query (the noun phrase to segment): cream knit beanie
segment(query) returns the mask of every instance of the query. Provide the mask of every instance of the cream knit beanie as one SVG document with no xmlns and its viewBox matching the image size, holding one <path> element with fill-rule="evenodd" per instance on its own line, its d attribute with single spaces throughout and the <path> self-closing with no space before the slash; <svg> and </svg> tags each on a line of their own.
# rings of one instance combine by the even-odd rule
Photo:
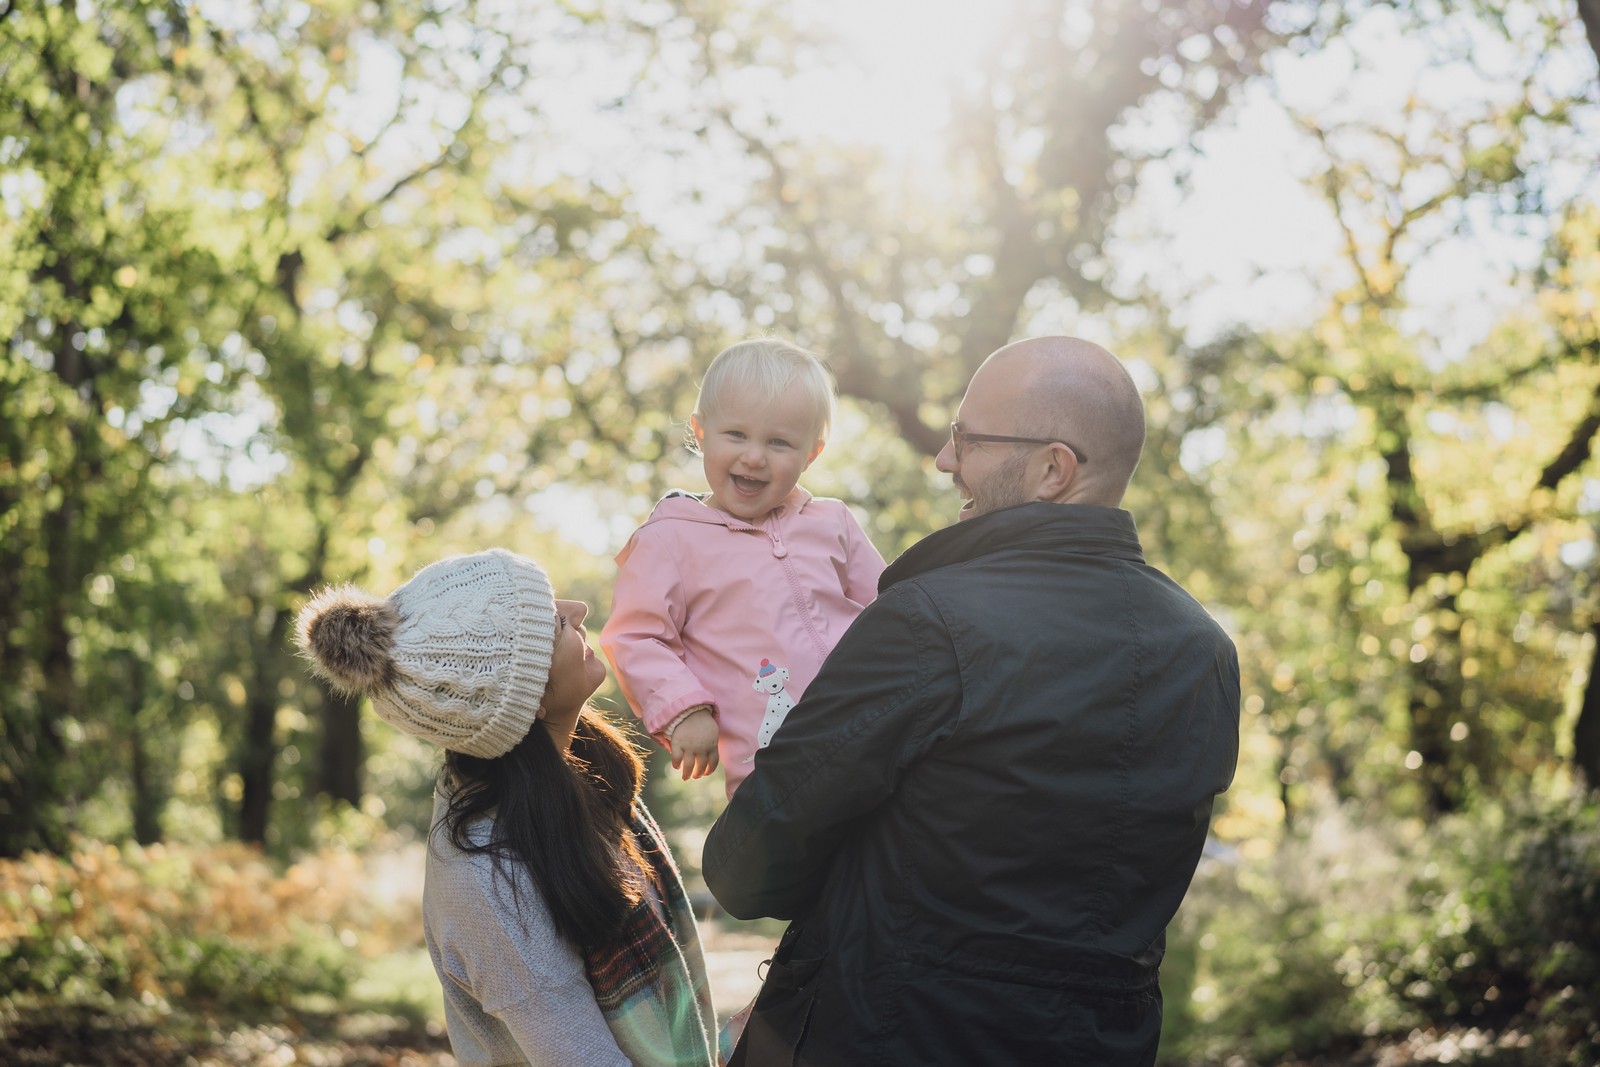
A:
<svg viewBox="0 0 1600 1067">
<path fill-rule="evenodd" d="M 297 624 L 297 642 L 318 673 L 342 691 L 367 695 L 379 716 L 404 731 L 456 752 L 488 758 L 504 755 L 524 737 L 536 719 L 549 674 L 555 635 L 554 597 L 548 577 L 536 563 L 500 548 L 431 563 L 386 598 L 378 598 L 349 585 L 322 590 L 300 611 Z"/>
</svg>

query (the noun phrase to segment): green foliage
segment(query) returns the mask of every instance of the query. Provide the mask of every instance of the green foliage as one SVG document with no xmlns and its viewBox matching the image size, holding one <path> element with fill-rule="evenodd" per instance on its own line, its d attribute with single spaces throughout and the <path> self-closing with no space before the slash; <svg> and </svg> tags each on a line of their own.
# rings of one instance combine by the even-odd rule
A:
<svg viewBox="0 0 1600 1067">
<path fill-rule="evenodd" d="M 443 991 L 426 947 L 421 944 L 367 960 L 352 984 L 345 1003 L 336 1007 L 377 1012 L 402 1018 L 415 1027 L 424 1027 L 431 1023 L 436 1029 L 444 1016 Z"/>
<path fill-rule="evenodd" d="M 497 541 L 540 552 L 569 538 L 573 512 L 599 513 L 556 571 L 597 577 L 588 600 L 605 604 L 604 556 L 666 486 L 699 478 L 679 444 L 698 369 L 728 340 L 771 329 L 816 346 L 834 362 L 845 398 L 834 436 L 807 483 L 852 502 L 888 557 L 951 519 L 956 496 L 929 460 L 974 363 L 1015 333 L 1050 327 L 1102 336 L 1135 365 L 1149 398 L 1151 442 L 1130 499 L 1152 558 L 1213 607 L 1238 636 L 1247 673 L 1247 763 L 1224 817 L 1239 836 L 1293 816 L 1322 792 L 1417 811 L 1448 777 L 1451 794 L 1513 790 L 1563 755 L 1565 701 L 1592 615 L 1590 582 L 1562 552 L 1592 538 L 1577 465 L 1549 492 L 1528 489 L 1582 421 L 1593 390 L 1594 212 L 1578 200 L 1538 202 L 1557 229 L 1529 297 L 1484 344 L 1444 361 L 1407 322 L 1408 273 L 1425 254 L 1413 231 L 1498 191 L 1532 194 L 1548 169 L 1537 156 L 1589 121 L 1592 92 L 1553 83 L 1530 51 L 1527 94 L 1551 96 L 1546 110 L 1492 100 L 1400 130 L 1414 111 L 1321 131 L 1333 206 L 1358 221 L 1349 254 L 1364 286 L 1327 292 L 1315 318 L 1268 338 L 1241 332 L 1195 344 L 1160 302 L 1116 280 L 1114 224 L 1156 147 L 1126 135 L 1159 110 L 1176 139 L 1212 121 L 1267 48 L 1298 33 L 1289 9 L 1176 7 L 1155 21 L 1116 2 L 998 4 L 995 15 L 1059 32 L 996 35 L 957 93 L 948 167 L 906 166 L 889 151 L 799 129 L 779 107 L 728 110 L 715 102 L 844 59 L 765 2 L 662 10 L 644 35 L 620 8 L 531 4 L 517 18 L 487 4 L 257 5 L 225 21 L 197 8 L 142 2 L 13 5 L 0 49 L 0 197 L 0 345 L 0 854 L 63 844 L 72 829 L 153 841 L 167 832 L 182 737 L 209 722 L 219 746 L 200 776 L 220 800 L 222 830 L 290 854 L 315 842 L 326 796 L 368 789 L 414 826 L 425 807 L 427 760 L 352 727 L 359 710 L 321 695 L 288 650 L 288 620 L 312 585 L 349 578 L 386 589 L 441 553 Z M 697 102 L 639 90 L 599 110 L 639 137 L 637 165 L 559 166 L 536 142 L 551 60 L 594 46 L 644 88 L 694 72 Z M 1466 10 L 1415 28 L 1446 56 L 1475 14 Z M 1559 18 L 1528 8 L 1538 42 L 1559 45 Z M 1432 175 L 1465 174 L 1435 197 Z M 697 165 L 651 168 L 652 153 Z"/>
<path fill-rule="evenodd" d="M 633 228 L 616 196 L 558 179 L 535 180 L 505 161 L 526 139 L 504 121 L 548 41 L 583 29 L 584 19 L 549 4 L 530 20 L 412 0 L 386 4 L 258 5 L 224 16 L 154 0 L 8 6 L 0 45 L 0 244 L 8 249 L 0 283 L 0 855 L 64 846 L 74 828 L 160 839 L 182 734 L 195 718 L 215 722 L 225 765 L 208 769 L 224 802 L 224 831 L 291 853 L 314 837 L 301 800 L 337 788 L 356 801 L 363 753 L 353 705 L 321 704 L 288 646 L 287 627 L 300 596 L 332 578 L 386 583 L 450 546 L 437 532 L 453 515 L 551 483 L 535 461 L 588 437 L 558 393 L 581 380 L 570 353 L 590 343 L 602 295 L 621 330 L 621 288 L 649 313 L 648 230 Z M 393 80 L 393 113 L 381 122 L 351 100 Z M 597 263 L 619 273 L 630 258 L 638 271 L 612 289 L 592 277 Z M 605 373 L 587 377 L 597 398 L 619 395 Z M 511 517 L 473 524 L 507 540 Z M 303 711 L 339 715 L 336 732 Z"/>
<path fill-rule="evenodd" d="M 1561 1055 L 1593 1039 L 1592 811 L 1548 806 L 1491 814 L 1564 761 L 1595 628 L 1593 460 L 1600 214 L 1561 160 L 1593 156 L 1594 80 L 1563 76 L 1582 40 L 1560 5 L 1379 6 L 1456 88 L 1449 108 L 1418 89 L 1402 108 L 1298 113 L 1283 154 L 1318 153 L 1307 172 L 1347 245 L 1314 312 L 1270 335 L 1190 336 L 1180 300 L 1156 297 L 1123 258 L 1122 214 L 1150 172 L 1221 116 L 1233 90 L 1304 50 L 1339 53 L 1371 5 L 1167 4 L 1157 14 L 1116 0 L 1028 0 L 992 5 L 1003 31 L 964 69 L 948 130 L 908 153 L 795 123 L 787 98 L 847 54 L 766 0 L 708 5 L 384 2 L 188 6 L 161 0 L 0 3 L 0 690 L 0 856 L 70 848 L 74 831 L 118 841 L 254 839 L 279 859 L 426 828 L 437 754 L 319 691 L 288 648 L 288 621 L 312 585 L 350 579 L 386 590 L 438 555 L 499 542 L 544 559 L 563 590 L 607 611 L 610 550 L 668 485 L 695 485 L 700 473 L 679 444 L 699 369 L 729 340 L 771 330 L 820 349 L 836 366 L 845 403 L 807 486 L 850 501 L 887 557 L 952 519 L 956 496 L 930 460 L 976 361 L 1016 334 L 1063 330 L 1104 339 L 1133 364 L 1148 399 L 1150 442 L 1129 499 L 1150 556 L 1214 610 L 1238 638 L 1246 680 L 1244 760 L 1216 825 L 1246 859 L 1204 871 L 1169 957 L 1175 1047 L 1275 1058 L 1429 1018 L 1523 1027 Z M 278 934 L 181 928 L 180 914 L 225 915 L 209 865 L 255 871 L 247 899 L 272 880 L 254 852 L 84 850 L 6 897 L 5 981 L 29 995 L 83 997 L 94 991 L 275 1001 L 351 973 L 319 901 Z M 1491 266 L 1514 230 L 1545 242 L 1538 255 L 1502 270 L 1506 311 L 1486 335 L 1448 350 L 1411 316 L 1445 246 Z M 721 785 L 678 782 L 655 751 L 649 795 L 691 877 Z M 589 157 L 550 101 L 580 92 L 573 57 L 593 56 L 617 93 L 577 121 L 607 129 Z M 1411 816 L 1473 800 L 1481 807 L 1420 837 Z M 1382 831 L 1318 818 L 1331 802 Z M 1281 829 L 1290 841 L 1267 857 L 1251 850 Z M 1183 236 L 1182 210 L 1152 240 Z M 356 804 L 329 795 L 353 777 Z"/>
<path fill-rule="evenodd" d="M 1600 1055 L 1600 813 L 1594 802 L 1547 793 L 1528 800 L 1484 805 L 1429 826 L 1399 823 L 1384 826 L 1343 813 L 1326 814 L 1309 835 L 1288 840 L 1269 854 L 1247 854 L 1230 863 L 1207 860 L 1171 933 L 1174 967 L 1164 986 L 1175 1000 L 1165 1035 L 1164 1054 L 1171 1062 L 1219 1062 L 1235 1055 L 1255 1063 L 1334 1050 L 1423 1024 L 1468 1026 L 1517 1035 L 1518 1063 L 1583 1065 Z"/>
<path fill-rule="evenodd" d="M 1366 1026 L 1398 1022 L 1381 1014 L 1394 1005 L 1374 1002 L 1362 991 L 1358 967 L 1355 982 L 1349 981 L 1351 925 L 1391 909 L 1383 889 L 1393 884 L 1389 849 L 1373 848 L 1373 836 L 1330 821 L 1321 824 L 1321 839 L 1287 843 L 1273 854 L 1228 862 L 1206 859 L 1169 935 L 1179 959 L 1192 959 L 1187 1004 L 1180 1002 L 1172 1015 L 1177 1025 L 1164 1031 L 1164 1054 L 1179 1063 L 1190 1057 L 1209 1062 L 1237 1054 L 1257 1063 L 1271 1062 L 1289 1052 L 1319 1053 L 1362 1033 Z"/>
<path fill-rule="evenodd" d="M 321 993 L 340 998 L 348 990 L 350 961 L 337 943 L 318 938 L 290 939 L 285 944 L 264 950 L 223 938 L 196 937 L 165 946 L 164 951 L 177 957 L 171 968 L 171 981 L 196 1003 L 212 1005 L 221 1010 L 240 1011 L 266 1006 L 285 1006 L 304 996 Z"/>
<path fill-rule="evenodd" d="M 41 845 L 62 848 L 68 826 L 64 808 L 105 774 L 104 747 L 90 743 L 127 734 L 128 718 L 100 715 L 78 666 L 86 644 L 138 625 L 157 602 L 147 598 L 127 614 L 108 584 L 132 576 L 122 564 L 152 536 L 152 517 L 163 510 L 157 477 L 172 425 L 216 406 L 226 375 L 208 373 L 207 349 L 228 329 L 237 290 L 249 277 L 204 240 L 193 202 L 164 194 L 156 165 L 163 141 L 149 126 L 108 137 L 118 111 L 117 87 L 140 82 L 173 61 L 184 24 L 166 4 L 137 2 L 123 6 L 115 29 L 99 24 L 82 5 L 50 4 L 9 11 L 0 43 L 0 149 L 6 180 L 0 244 L 15 253 L 0 280 L 0 595 L 0 856 Z M 150 656 L 125 647 L 111 652 L 103 682 L 138 693 L 151 688 Z M 65 760 L 68 744 L 91 758 Z"/>
<path fill-rule="evenodd" d="M 17 861 L 0 861 L 0 998 L 30 997 L 70 1003 L 121 1000 L 202 1006 L 233 1012 L 290 1007 L 311 995 L 344 996 L 361 967 L 359 951 L 377 955 L 414 941 L 421 922 L 414 901 L 392 900 L 386 907 L 373 903 L 378 886 L 367 885 L 359 864 L 349 852 L 325 852 L 280 872 L 245 846 L 119 848 L 87 843 L 67 858 L 33 854 Z"/>
<path fill-rule="evenodd" d="M 1600 1059 L 1600 806 L 1575 800 L 1565 803 L 1517 801 L 1445 823 L 1432 831 L 1427 864 L 1410 880 L 1408 905 L 1416 927 L 1398 930 L 1380 948 L 1384 977 L 1393 994 L 1425 1017 L 1528 1027 L 1536 1036 L 1537 1048 L 1574 1067 Z"/>
</svg>

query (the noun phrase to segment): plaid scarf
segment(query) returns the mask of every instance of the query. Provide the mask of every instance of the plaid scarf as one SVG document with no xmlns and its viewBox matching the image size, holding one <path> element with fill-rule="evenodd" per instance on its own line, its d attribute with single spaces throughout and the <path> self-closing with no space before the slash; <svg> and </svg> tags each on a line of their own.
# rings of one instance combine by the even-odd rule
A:
<svg viewBox="0 0 1600 1067">
<path fill-rule="evenodd" d="M 641 803 L 632 810 L 629 829 L 645 862 L 645 897 L 633 908 L 618 936 L 606 945 L 588 948 L 584 953 L 587 974 L 599 1006 L 623 1053 L 638 1067 L 706 1067 L 717 1062 L 715 1020 L 701 947 L 693 913 L 660 828 Z"/>
</svg>

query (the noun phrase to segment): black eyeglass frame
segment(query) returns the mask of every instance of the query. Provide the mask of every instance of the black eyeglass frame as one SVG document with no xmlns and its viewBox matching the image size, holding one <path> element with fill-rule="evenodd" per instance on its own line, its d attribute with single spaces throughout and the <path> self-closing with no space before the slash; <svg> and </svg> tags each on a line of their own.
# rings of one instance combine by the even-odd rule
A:
<svg viewBox="0 0 1600 1067">
<path fill-rule="evenodd" d="M 956 460 L 960 461 L 966 442 L 1016 444 L 1059 444 L 1069 449 L 1080 464 L 1087 463 L 1088 459 L 1078 447 L 1064 440 L 1006 435 L 975 433 L 961 429 L 959 422 L 951 422 L 950 427 L 951 440 Z"/>
</svg>

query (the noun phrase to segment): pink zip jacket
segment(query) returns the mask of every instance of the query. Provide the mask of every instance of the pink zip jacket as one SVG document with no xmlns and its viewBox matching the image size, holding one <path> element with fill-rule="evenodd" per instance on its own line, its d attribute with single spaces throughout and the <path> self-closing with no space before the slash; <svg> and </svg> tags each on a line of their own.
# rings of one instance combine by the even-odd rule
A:
<svg viewBox="0 0 1600 1067">
<path fill-rule="evenodd" d="M 632 708 L 650 734 L 657 735 L 686 710 L 700 704 L 713 704 L 719 721 L 719 756 L 729 796 L 753 767 L 748 760 L 771 731 L 807 687 L 846 628 L 875 596 L 884 561 L 844 504 L 797 488 L 758 524 L 747 523 L 681 492 L 666 495 L 618 555 L 611 616 L 601 632 L 601 645 Z"/>
</svg>

